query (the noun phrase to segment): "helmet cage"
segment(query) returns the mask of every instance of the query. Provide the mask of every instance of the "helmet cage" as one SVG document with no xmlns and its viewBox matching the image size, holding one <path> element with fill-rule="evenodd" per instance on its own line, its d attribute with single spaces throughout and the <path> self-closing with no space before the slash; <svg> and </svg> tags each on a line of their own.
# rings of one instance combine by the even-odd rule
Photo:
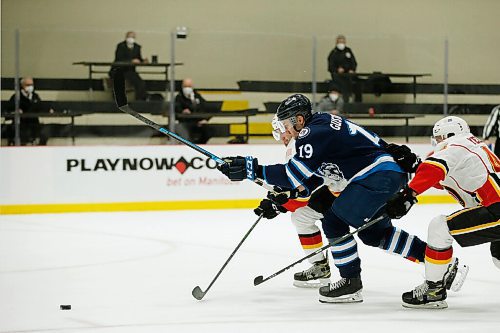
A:
<svg viewBox="0 0 500 333">
<path fill-rule="evenodd" d="M 277 141 L 281 141 L 281 135 L 285 133 L 286 131 L 286 129 L 283 123 L 279 120 L 278 119 L 276 115 L 273 117 L 272 124 L 271 122 L 273 130 L 272 131 L 273 138 Z"/>
</svg>

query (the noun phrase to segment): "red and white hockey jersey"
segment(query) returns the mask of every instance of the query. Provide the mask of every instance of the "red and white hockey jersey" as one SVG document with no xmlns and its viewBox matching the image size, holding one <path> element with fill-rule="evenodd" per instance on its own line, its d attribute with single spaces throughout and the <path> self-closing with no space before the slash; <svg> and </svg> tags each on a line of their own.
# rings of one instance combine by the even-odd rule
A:
<svg viewBox="0 0 500 333">
<path fill-rule="evenodd" d="M 467 133 L 451 137 L 437 145 L 433 154 L 426 159 L 417 169 L 415 176 L 409 184 L 410 188 L 419 195 L 431 187 L 441 188 L 447 190 L 462 206 L 467 208 L 479 205 L 488 206 L 496 202 L 500 202 L 500 160 L 488 148 L 483 142 L 471 134 Z"/>
</svg>

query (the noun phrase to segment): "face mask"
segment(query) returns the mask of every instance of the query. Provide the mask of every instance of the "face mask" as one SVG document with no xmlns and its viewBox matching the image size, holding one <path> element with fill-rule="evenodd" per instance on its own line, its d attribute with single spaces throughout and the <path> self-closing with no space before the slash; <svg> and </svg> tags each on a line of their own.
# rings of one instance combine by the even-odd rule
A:
<svg viewBox="0 0 500 333">
<path fill-rule="evenodd" d="M 182 87 L 183 94 L 187 97 L 191 98 L 191 94 L 192 95 L 194 91 L 193 92 L 193 88 L 189 87 L 184 87 L 183 89 Z"/>
<path fill-rule="evenodd" d="M 34 89 L 34 86 L 32 85 L 28 85 L 30 86 L 26 86 L 25 91 L 30 94 L 33 93 Z"/>
<path fill-rule="evenodd" d="M 330 93 L 332 94 L 329 94 L 329 99 L 330 97 L 331 101 L 336 101 L 338 98 L 339 97 L 338 94 L 334 93 Z"/>
<path fill-rule="evenodd" d="M 345 49 L 345 44 L 343 43 L 339 43 L 335 46 L 340 50 L 341 50 L 341 51 Z"/>
<path fill-rule="evenodd" d="M 135 40 L 133 37 L 129 37 L 127 38 L 126 39 L 126 43 L 130 45 L 134 44 Z"/>
</svg>

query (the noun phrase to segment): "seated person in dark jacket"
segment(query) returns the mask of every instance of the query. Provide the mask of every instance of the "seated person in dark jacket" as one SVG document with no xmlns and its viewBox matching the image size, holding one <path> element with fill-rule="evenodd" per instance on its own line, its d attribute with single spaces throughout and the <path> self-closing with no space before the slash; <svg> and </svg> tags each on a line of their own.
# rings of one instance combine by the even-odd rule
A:
<svg viewBox="0 0 500 333">
<path fill-rule="evenodd" d="M 116 49 L 114 62 L 125 62 L 135 64 L 148 63 L 148 59 L 142 58 L 141 51 L 141 46 L 135 42 L 136 34 L 132 31 L 126 32 L 126 39 L 117 45 Z M 136 67 L 133 66 L 129 67 L 124 67 L 124 73 L 125 79 L 131 83 L 134 87 L 136 100 L 146 100 L 147 98 L 145 83 L 136 71 Z"/>
<path fill-rule="evenodd" d="M 43 105 L 40 97 L 34 90 L 34 82 L 32 77 L 26 77 L 21 79 L 19 111 L 21 114 L 25 114 L 41 112 L 47 112 L 54 113 L 53 109 Z M 31 144 L 37 144 L 36 140 L 39 140 L 38 145 L 46 145 L 48 140 L 48 135 L 43 129 L 39 121 L 38 117 L 20 117 L 20 137 L 22 145 Z M 13 121 L 13 125 L 8 127 L 5 136 L 7 137 L 9 145 L 13 145 L 15 132 Z M 10 99 L 8 105 L 8 111 L 15 112 L 15 94 L 13 94 Z"/>
<path fill-rule="evenodd" d="M 175 111 L 177 115 L 187 115 L 206 112 L 206 101 L 193 87 L 193 82 L 191 78 L 187 78 L 182 81 L 182 89 L 175 98 Z M 190 118 L 186 118 L 178 117 L 179 124 L 176 128 L 178 134 L 186 138 L 195 143 L 205 144 L 209 139 L 208 126 L 207 127 L 208 119 L 202 117 Z"/>
</svg>

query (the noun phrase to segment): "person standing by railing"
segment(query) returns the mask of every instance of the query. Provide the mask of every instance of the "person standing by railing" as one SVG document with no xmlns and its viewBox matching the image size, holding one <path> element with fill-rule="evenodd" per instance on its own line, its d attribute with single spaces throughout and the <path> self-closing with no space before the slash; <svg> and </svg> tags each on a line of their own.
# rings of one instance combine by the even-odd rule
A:
<svg viewBox="0 0 500 333">
<path fill-rule="evenodd" d="M 142 57 L 141 50 L 141 45 L 136 43 L 136 34 L 133 30 L 126 33 L 126 39 L 118 44 L 116 48 L 114 62 L 128 62 L 134 64 L 149 63 L 148 59 Z M 146 100 L 148 96 L 146 90 L 145 83 L 136 71 L 135 66 L 125 67 L 123 72 L 126 80 L 130 82 L 134 87 L 136 100 Z"/>
<path fill-rule="evenodd" d="M 332 78 L 332 83 L 338 85 L 342 93 L 344 101 L 348 103 L 353 91 L 353 83 L 354 77 L 346 74 L 355 74 L 357 67 L 357 62 L 353 52 L 350 48 L 346 46 L 346 38 L 343 34 L 336 37 L 336 44 L 334 49 L 330 53 L 328 57 L 328 70 L 331 74 Z M 356 96 L 356 100 L 361 98 L 361 96 Z"/>
</svg>

